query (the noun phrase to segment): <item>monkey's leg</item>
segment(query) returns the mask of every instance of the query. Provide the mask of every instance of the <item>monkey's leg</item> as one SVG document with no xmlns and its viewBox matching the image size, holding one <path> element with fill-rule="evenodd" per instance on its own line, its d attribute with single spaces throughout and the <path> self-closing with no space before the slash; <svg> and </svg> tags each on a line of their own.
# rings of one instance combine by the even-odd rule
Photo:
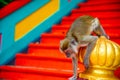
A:
<svg viewBox="0 0 120 80">
<path fill-rule="evenodd" d="M 88 42 L 88 46 L 87 47 L 85 57 L 84 55 L 84 60 L 83 61 L 85 62 L 83 62 L 86 68 L 90 67 L 89 66 L 89 61 L 90 55 L 92 51 L 95 46 L 96 42 L 98 38 L 97 36 L 85 36 L 84 38 L 84 42 Z"/>
<path fill-rule="evenodd" d="M 86 35 L 82 35 L 76 34 L 76 39 L 77 37 L 78 44 L 80 47 L 83 46 L 87 46 L 86 53 L 84 57 L 84 58 L 83 62 L 86 68 L 90 67 L 89 66 L 89 58 L 93 48 L 94 48 L 96 42 L 98 38 L 98 36 Z"/>
<path fill-rule="evenodd" d="M 73 56 L 72 57 L 73 70 L 73 76 L 68 79 L 71 80 L 77 80 L 77 73 L 78 61 L 76 54 L 72 53 L 75 55 Z"/>
</svg>

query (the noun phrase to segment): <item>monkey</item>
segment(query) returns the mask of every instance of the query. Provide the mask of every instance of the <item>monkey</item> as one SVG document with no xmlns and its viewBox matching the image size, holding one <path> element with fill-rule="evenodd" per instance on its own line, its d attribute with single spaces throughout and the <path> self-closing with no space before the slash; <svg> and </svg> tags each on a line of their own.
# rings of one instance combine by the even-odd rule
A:
<svg viewBox="0 0 120 80">
<path fill-rule="evenodd" d="M 104 30 L 101 24 L 100 23 L 99 19 L 97 17 L 95 18 L 91 16 L 87 15 L 84 15 L 79 17 L 74 21 L 73 22 L 69 30 L 68 30 L 64 39 L 60 41 L 60 51 L 64 53 L 65 53 L 65 54 L 68 58 L 72 58 L 73 70 L 73 76 L 68 79 L 71 80 L 77 80 L 77 74 L 78 58 L 78 52 L 80 47 L 84 46 L 88 47 L 86 49 L 86 53 L 83 59 L 83 64 L 84 64 L 86 69 L 88 69 L 89 65 L 89 60 L 90 54 L 95 45 L 97 40 L 100 36 L 105 36 L 108 40 L 109 38 L 109 37 Z M 96 35 L 92 35 L 93 31 Z"/>
</svg>

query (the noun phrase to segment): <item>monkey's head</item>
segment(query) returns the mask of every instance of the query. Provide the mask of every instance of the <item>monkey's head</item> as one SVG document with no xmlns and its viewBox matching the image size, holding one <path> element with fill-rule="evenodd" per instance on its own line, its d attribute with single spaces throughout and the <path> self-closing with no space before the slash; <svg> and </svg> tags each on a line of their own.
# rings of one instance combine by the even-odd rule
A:
<svg viewBox="0 0 120 80">
<path fill-rule="evenodd" d="M 70 40 L 66 38 L 60 41 L 60 50 L 61 52 L 66 54 L 67 57 L 70 57 L 70 53 L 66 52 L 67 48 L 68 49 L 70 41 Z"/>
<path fill-rule="evenodd" d="M 91 16 L 87 15 L 82 15 L 84 16 L 80 16 L 80 18 L 79 18 L 81 22 L 82 22 L 87 25 L 92 25 L 90 26 L 96 27 L 100 26 L 100 22 L 98 18 L 97 17 L 95 18 Z"/>
<path fill-rule="evenodd" d="M 73 39 L 74 40 L 70 40 L 66 38 L 60 41 L 60 50 L 63 54 L 64 52 L 67 57 L 71 57 L 74 56 L 75 53 L 77 53 L 76 45 L 77 45 L 76 41 Z"/>
</svg>

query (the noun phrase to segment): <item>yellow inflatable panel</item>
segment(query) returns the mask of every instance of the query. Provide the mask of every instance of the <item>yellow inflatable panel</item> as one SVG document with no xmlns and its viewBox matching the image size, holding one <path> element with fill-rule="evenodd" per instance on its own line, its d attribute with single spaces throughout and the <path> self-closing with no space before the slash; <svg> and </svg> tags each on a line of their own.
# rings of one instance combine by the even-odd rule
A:
<svg viewBox="0 0 120 80">
<path fill-rule="evenodd" d="M 27 17 L 18 23 L 17 24 L 15 30 L 15 40 L 18 40 L 24 36 L 33 29 L 39 24 L 41 23 L 51 16 L 59 10 L 59 0 L 49 0 L 51 1 L 42 7 L 39 8 L 41 9 L 39 9 L 31 14 L 31 15 Z"/>
</svg>

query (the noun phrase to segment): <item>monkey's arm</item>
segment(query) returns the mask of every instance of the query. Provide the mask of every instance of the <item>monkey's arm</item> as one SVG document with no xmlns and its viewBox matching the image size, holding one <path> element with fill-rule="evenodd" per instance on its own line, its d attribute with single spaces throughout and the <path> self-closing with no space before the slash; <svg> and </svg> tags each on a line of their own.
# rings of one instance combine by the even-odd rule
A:
<svg viewBox="0 0 120 80">
<path fill-rule="evenodd" d="M 100 36 L 105 36 L 108 40 L 109 38 L 109 37 L 106 33 L 101 25 L 97 27 L 94 29 L 94 31 L 95 33 Z"/>
<path fill-rule="evenodd" d="M 77 72 L 78 74 L 77 70 L 78 64 L 78 59 L 76 55 L 72 58 L 73 70 L 73 75 L 76 79 L 77 77 Z"/>
<path fill-rule="evenodd" d="M 98 38 L 97 36 L 90 36 L 86 37 L 87 40 L 89 40 L 88 47 L 87 45 L 86 53 L 84 57 L 84 61 L 83 59 L 84 62 L 83 62 L 86 68 L 90 67 L 89 66 L 89 61 L 90 55 L 92 51 L 95 46 L 96 42 Z M 89 39 L 87 39 L 87 38 L 88 38 Z"/>
<path fill-rule="evenodd" d="M 76 37 L 78 41 L 78 45 L 80 45 L 80 47 L 85 45 L 86 47 L 87 45 L 86 53 L 84 57 L 84 61 L 83 59 L 85 67 L 88 68 L 89 66 L 89 58 L 92 51 L 98 38 L 98 36 L 84 35 L 76 35 Z"/>
<path fill-rule="evenodd" d="M 73 52 L 74 56 L 72 56 L 72 60 L 73 70 L 73 76 L 68 79 L 70 80 L 77 80 L 77 76 L 78 72 L 77 71 L 78 63 L 78 59 L 76 54 L 74 53 Z"/>
<path fill-rule="evenodd" d="M 77 50 L 78 44 L 73 38 L 70 42 L 70 44 L 66 50 L 64 50 L 65 53 L 67 57 L 71 57 L 72 58 L 73 72 L 73 76 L 68 79 L 70 80 L 77 80 L 77 76 L 78 72 L 77 74 L 78 61 L 78 51 Z"/>
</svg>

